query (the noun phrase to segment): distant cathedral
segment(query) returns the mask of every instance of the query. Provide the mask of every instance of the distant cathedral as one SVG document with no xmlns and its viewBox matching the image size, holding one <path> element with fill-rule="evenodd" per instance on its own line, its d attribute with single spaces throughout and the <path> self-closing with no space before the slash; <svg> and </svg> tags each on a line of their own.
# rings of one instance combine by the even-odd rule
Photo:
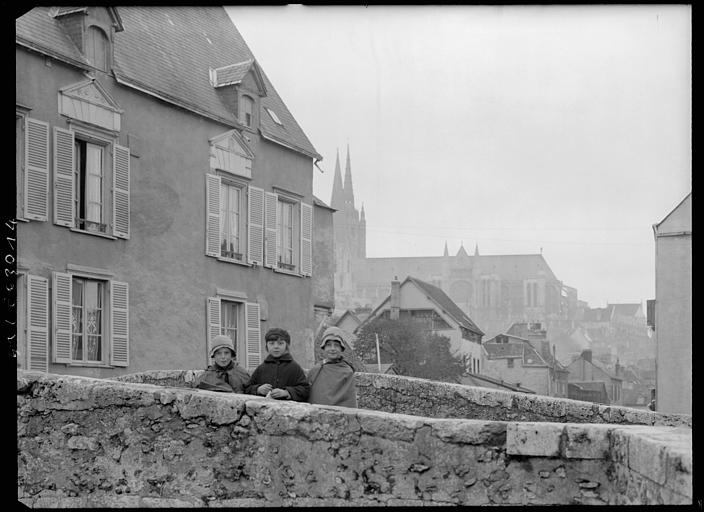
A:
<svg viewBox="0 0 704 512">
<path fill-rule="evenodd" d="M 462 245 L 454 256 L 450 255 L 446 243 L 442 256 L 366 258 L 366 222 L 363 205 L 360 212 L 355 208 L 350 157 L 348 145 L 344 182 L 340 171 L 339 150 L 336 161 L 331 206 L 337 210 L 333 216 L 335 253 L 335 314 L 341 314 L 347 309 L 375 307 L 390 294 L 391 281 L 396 278 L 402 282 L 409 275 L 439 287 L 487 334 L 503 332 L 515 321 L 541 322 L 546 327 L 569 329 L 578 312 L 577 289 L 564 285 L 554 274 L 541 253 L 504 255 L 480 255 L 477 245 L 471 256 Z"/>
<path fill-rule="evenodd" d="M 351 273 L 352 261 L 366 258 L 366 224 L 364 206 L 359 212 L 355 207 L 352 181 L 350 153 L 348 144 L 345 171 L 344 186 L 340 168 L 339 149 L 336 158 L 332 195 L 330 205 L 337 211 L 334 215 L 335 275 L 336 303 L 338 299 L 338 293 L 354 288 Z"/>
</svg>

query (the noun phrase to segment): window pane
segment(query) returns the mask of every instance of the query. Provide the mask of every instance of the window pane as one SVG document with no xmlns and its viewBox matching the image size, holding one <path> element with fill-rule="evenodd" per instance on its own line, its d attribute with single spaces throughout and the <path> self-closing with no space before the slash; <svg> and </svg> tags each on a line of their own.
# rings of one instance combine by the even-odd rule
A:
<svg viewBox="0 0 704 512">
<path fill-rule="evenodd" d="M 221 304 L 221 333 L 231 338 L 235 347 L 237 346 L 238 322 L 238 313 L 240 305 L 237 303 L 222 301 Z"/>
</svg>

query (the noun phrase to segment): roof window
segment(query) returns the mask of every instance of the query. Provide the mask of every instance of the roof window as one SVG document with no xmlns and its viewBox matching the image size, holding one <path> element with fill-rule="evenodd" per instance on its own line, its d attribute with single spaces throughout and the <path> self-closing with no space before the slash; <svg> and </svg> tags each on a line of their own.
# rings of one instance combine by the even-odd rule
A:
<svg viewBox="0 0 704 512">
<path fill-rule="evenodd" d="M 283 126 L 283 124 L 280 120 L 277 115 L 274 111 L 267 107 L 264 108 L 275 123 L 281 126 Z"/>
</svg>

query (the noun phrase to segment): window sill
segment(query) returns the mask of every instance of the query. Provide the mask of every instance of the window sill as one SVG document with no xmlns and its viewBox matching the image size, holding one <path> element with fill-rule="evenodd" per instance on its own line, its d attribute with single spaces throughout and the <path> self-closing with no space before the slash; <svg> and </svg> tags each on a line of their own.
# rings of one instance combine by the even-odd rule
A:
<svg viewBox="0 0 704 512">
<path fill-rule="evenodd" d="M 297 277 L 303 277 L 303 275 L 297 272 L 293 271 L 291 271 L 281 268 L 273 267 L 273 271 L 277 273 L 285 274 Z"/>
<path fill-rule="evenodd" d="M 117 240 L 117 238 L 111 235 L 104 233 L 97 232 L 84 230 L 76 228 L 69 228 L 71 231 L 83 234 L 92 235 L 90 236 L 95 236 L 112 240 Z"/>
<path fill-rule="evenodd" d="M 217 256 L 216 259 L 223 262 L 235 264 L 247 267 L 252 267 L 253 265 L 245 261 L 227 258 L 221 256 Z"/>
<path fill-rule="evenodd" d="M 94 362 L 96 363 L 85 363 L 73 362 L 71 363 L 66 363 L 64 364 L 68 367 L 87 367 L 102 368 L 106 368 L 110 369 L 115 367 L 114 366 L 104 363 Z"/>
</svg>

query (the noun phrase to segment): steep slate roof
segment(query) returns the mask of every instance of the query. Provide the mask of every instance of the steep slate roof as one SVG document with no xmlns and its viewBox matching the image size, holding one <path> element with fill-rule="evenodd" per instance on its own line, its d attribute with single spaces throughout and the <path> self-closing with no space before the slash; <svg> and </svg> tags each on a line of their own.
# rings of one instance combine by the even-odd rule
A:
<svg viewBox="0 0 704 512">
<path fill-rule="evenodd" d="M 584 310 L 583 319 L 584 322 L 609 322 L 612 316 L 613 312 L 613 308 L 611 305 L 607 305 L 607 307 L 601 308 L 592 308 Z"/>
<path fill-rule="evenodd" d="M 510 334 L 505 334 L 508 338 L 512 340 L 507 343 L 500 343 L 493 341 L 495 337 L 482 344 L 485 349 L 489 358 L 491 359 L 515 357 L 521 357 L 523 365 L 532 366 L 548 366 L 545 360 L 539 352 L 533 346 L 529 340 Z"/>
<path fill-rule="evenodd" d="M 21 45 L 38 51 L 84 69 L 90 69 L 91 65 L 56 21 L 49 14 L 50 7 L 35 7 L 16 20 L 16 42 Z"/>
<path fill-rule="evenodd" d="M 323 201 L 318 198 L 318 197 L 314 195 L 313 198 L 313 202 L 315 206 L 317 206 L 325 208 L 333 211 L 333 212 L 338 210 L 335 209 L 328 205 Z"/>
<path fill-rule="evenodd" d="M 482 345 L 486 351 L 488 356 L 491 359 L 506 358 L 523 358 L 523 348 L 522 344 L 516 343 L 497 343 L 489 342 Z"/>
<path fill-rule="evenodd" d="M 622 304 L 609 304 L 613 309 L 614 314 L 633 317 L 638 312 L 642 305 L 638 303 L 624 303 Z"/>
<path fill-rule="evenodd" d="M 210 70 L 255 59 L 253 55 L 223 7 L 154 7 L 150 6 L 130 7 L 116 7 L 125 30 L 114 34 L 114 53 L 113 72 L 119 83 L 137 88 L 175 104 L 234 127 L 240 126 L 231 104 L 210 82 Z M 77 65 L 87 66 L 87 61 L 63 32 L 56 21 L 48 15 L 49 8 L 39 6 L 16 20 L 17 42 L 51 55 L 57 54 Z M 261 100 L 261 107 L 274 110 L 284 125 L 279 127 L 268 115 L 260 115 L 260 130 L 264 137 L 316 159 L 322 159 L 285 105 L 264 72 L 259 67 L 267 93 Z"/>
<path fill-rule="evenodd" d="M 409 280 L 415 284 L 433 301 L 455 320 L 459 324 L 467 329 L 480 335 L 484 334 L 464 311 L 460 309 L 444 291 L 437 287 L 413 277 L 410 276 L 405 280 Z"/>
</svg>

